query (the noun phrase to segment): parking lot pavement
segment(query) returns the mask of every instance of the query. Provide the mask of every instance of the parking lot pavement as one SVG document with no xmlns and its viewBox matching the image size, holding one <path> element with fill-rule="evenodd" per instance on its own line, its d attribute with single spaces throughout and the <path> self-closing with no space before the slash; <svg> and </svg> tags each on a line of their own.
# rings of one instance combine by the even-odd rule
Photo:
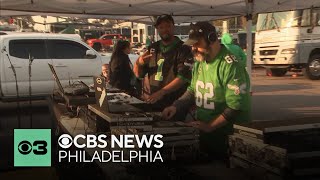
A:
<svg viewBox="0 0 320 180">
<path fill-rule="evenodd" d="M 50 128 L 51 126 L 51 122 L 49 110 L 47 104 L 48 103 L 44 100 L 40 101 L 33 101 L 32 104 L 32 111 L 29 105 L 29 102 L 25 101 L 26 102 L 20 102 L 20 123 L 20 128 L 33 128 Z M 19 128 L 18 115 L 17 103 L 13 102 L 9 102 L 11 103 L 0 103 L 0 110 L 1 114 L 0 119 L 0 132 L 4 131 L 8 133 L 13 133 L 13 129 L 15 128 Z M 30 116 L 31 112 L 32 112 L 32 124 L 31 125 L 31 120 Z"/>
<path fill-rule="evenodd" d="M 277 120 L 292 119 L 315 118 L 320 118 L 320 80 L 313 81 L 306 78 L 300 73 L 297 78 L 292 76 L 293 73 L 289 73 L 283 77 L 270 77 L 265 75 L 265 69 L 258 69 L 253 71 L 252 76 L 252 90 L 253 94 L 252 101 L 252 114 L 253 120 Z"/>
</svg>

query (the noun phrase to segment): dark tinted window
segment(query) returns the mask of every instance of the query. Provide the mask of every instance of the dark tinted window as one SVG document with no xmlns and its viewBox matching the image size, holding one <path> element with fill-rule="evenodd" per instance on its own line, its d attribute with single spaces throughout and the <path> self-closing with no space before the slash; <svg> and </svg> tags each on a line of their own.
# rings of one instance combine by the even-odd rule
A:
<svg viewBox="0 0 320 180">
<path fill-rule="evenodd" d="M 88 48 L 81 44 L 73 41 L 65 40 L 49 40 L 50 44 L 51 44 L 50 53 L 50 57 L 52 57 L 52 59 L 82 59 L 86 58 L 86 52 L 88 49 Z"/>
<path fill-rule="evenodd" d="M 34 40 L 30 39 L 28 40 L 11 40 L 9 43 L 9 52 L 10 56 L 16 57 L 18 58 L 29 59 L 29 54 L 36 59 L 47 59 L 45 45 L 45 41 L 43 40 Z"/>
<path fill-rule="evenodd" d="M 105 40 L 109 39 L 113 39 L 115 37 L 113 36 L 104 36 L 101 38 Z"/>
</svg>

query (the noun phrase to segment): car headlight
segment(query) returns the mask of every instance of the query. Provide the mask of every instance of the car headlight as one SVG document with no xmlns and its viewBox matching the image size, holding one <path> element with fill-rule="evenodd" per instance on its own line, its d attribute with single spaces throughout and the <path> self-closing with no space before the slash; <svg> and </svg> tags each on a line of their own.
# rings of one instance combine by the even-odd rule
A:
<svg viewBox="0 0 320 180">
<path fill-rule="evenodd" d="M 296 53 L 296 49 L 294 48 L 290 48 L 286 49 L 283 49 L 281 52 L 281 54 L 295 54 Z"/>
</svg>

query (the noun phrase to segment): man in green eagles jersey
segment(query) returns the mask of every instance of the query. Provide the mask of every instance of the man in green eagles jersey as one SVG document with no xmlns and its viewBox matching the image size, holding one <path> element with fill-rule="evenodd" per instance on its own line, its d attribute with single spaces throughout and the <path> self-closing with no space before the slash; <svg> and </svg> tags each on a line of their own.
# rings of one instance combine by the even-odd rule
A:
<svg viewBox="0 0 320 180">
<path fill-rule="evenodd" d="M 191 84 L 183 95 L 170 106 L 163 110 L 163 118 L 170 119 L 178 110 L 188 108 L 194 104 L 196 105 L 196 121 L 189 124 L 201 130 L 200 139 L 200 143 L 201 149 L 217 158 L 227 154 L 227 140 L 229 134 L 232 134 L 233 126 L 234 122 L 242 122 L 249 121 L 250 117 L 250 80 L 245 68 L 227 48 L 219 43 L 216 33 L 215 27 L 207 22 L 199 22 L 192 26 L 186 44 L 192 45 L 192 50 L 196 61 L 193 67 Z"/>
</svg>

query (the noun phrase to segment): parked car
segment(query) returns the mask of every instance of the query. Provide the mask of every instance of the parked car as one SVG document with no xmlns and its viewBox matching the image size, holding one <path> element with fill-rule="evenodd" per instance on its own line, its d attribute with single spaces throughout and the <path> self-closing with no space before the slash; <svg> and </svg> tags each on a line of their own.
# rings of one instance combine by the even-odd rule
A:
<svg viewBox="0 0 320 180">
<path fill-rule="evenodd" d="M 93 81 L 93 76 L 99 74 L 101 70 L 102 60 L 101 55 L 79 38 L 76 38 L 71 35 L 63 34 L 29 33 L 16 33 L 2 32 L 0 36 L 0 91 L 0 97 L 2 100 L 11 99 L 16 97 L 16 88 L 15 79 L 12 67 L 13 66 L 16 72 L 19 91 L 19 95 L 22 97 L 29 97 L 29 57 L 33 57 L 34 59 L 31 65 L 31 74 L 32 96 L 42 96 L 50 94 L 53 92 L 54 86 L 56 86 L 51 72 L 48 66 L 48 63 L 53 64 L 54 67 L 62 84 L 66 85 L 70 82 L 74 82 L 77 80 L 81 80 L 86 83 L 91 84 Z"/>
<path fill-rule="evenodd" d="M 114 45 L 114 41 L 117 40 L 122 39 L 122 35 L 120 34 L 105 34 L 100 37 L 101 38 L 95 39 L 88 39 L 87 42 L 88 45 L 93 48 L 97 51 L 99 51 L 103 48 L 105 49 L 109 49 L 110 47 Z"/>
</svg>

